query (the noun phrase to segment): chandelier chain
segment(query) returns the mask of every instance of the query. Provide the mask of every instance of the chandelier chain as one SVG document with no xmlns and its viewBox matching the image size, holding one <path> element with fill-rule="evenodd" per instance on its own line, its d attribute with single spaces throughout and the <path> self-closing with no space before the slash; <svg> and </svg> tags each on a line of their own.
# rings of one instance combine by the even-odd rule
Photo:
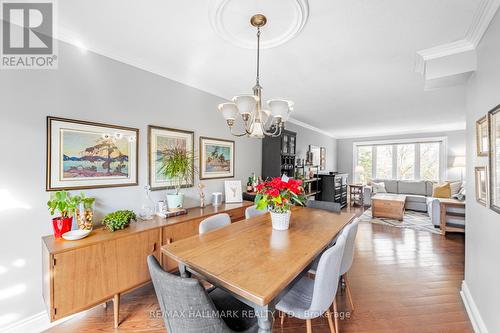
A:
<svg viewBox="0 0 500 333">
<path fill-rule="evenodd" d="M 260 27 L 258 27 L 257 30 L 257 68 L 256 83 L 258 87 L 260 84 L 260 36 L 261 32 L 260 31 Z"/>
</svg>

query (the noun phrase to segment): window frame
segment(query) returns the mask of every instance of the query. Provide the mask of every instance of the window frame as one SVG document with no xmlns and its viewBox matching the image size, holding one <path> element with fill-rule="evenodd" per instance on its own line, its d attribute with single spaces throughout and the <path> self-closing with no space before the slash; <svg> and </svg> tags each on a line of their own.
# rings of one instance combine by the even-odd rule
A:
<svg viewBox="0 0 500 333">
<path fill-rule="evenodd" d="M 376 174 L 377 158 L 376 147 L 383 145 L 392 145 L 392 179 L 397 179 L 397 145 L 402 144 L 415 144 L 414 176 L 414 180 L 421 180 L 420 169 L 420 160 L 421 156 L 420 151 L 420 143 L 439 143 L 439 179 L 433 180 L 440 182 L 445 179 L 447 179 L 447 171 L 448 140 L 446 136 L 441 137 L 411 138 L 385 140 L 365 141 L 353 142 L 353 160 L 352 173 L 354 182 L 358 181 L 356 177 L 355 169 L 358 164 L 358 147 L 363 146 L 372 146 L 372 168 L 371 173 L 372 179 L 376 179 Z"/>
</svg>

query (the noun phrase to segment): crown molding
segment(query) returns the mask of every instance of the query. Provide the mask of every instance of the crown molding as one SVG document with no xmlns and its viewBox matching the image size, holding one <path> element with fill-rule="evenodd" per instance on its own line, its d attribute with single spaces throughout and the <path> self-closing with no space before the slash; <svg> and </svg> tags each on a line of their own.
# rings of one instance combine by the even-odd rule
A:
<svg viewBox="0 0 500 333">
<path fill-rule="evenodd" d="M 336 136 L 335 136 L 331 133 L 323 130 L 311 125 L 293 118 L 290 118 L 286 121 L 302 127 L 316 132 L 332 138 L 336 139 Z"/>
<path fill-rule="evenodd" d="M 415 72 L 422 74 L 426 80 L 427 68 L 427 62 L 434 60 L 438 60 L 442 58 L 451 57 L 471 51 L 475 52 L 475 50 L 480 42 L 500 5 L 500 0 L 482 0 L 479 5 L 475 13 L 471 24 L 464 38 L 453 42 L 418 51 L 416 55 L 415 68 Z M 463 72 L 469 72 L 471 68 L 466 68 Z M 459 68 L 458 70 L 457 74 L 459 74 Z"/>
<path fill-rule="evenodd" d="M 492 20 L 500 5 L 500 0 L 482 0 L 474 16 L 471 26 L 470 26 L 465 38 L 469 42 L 476 47 L 478 46 L 488 27 Z"/>
</svg>

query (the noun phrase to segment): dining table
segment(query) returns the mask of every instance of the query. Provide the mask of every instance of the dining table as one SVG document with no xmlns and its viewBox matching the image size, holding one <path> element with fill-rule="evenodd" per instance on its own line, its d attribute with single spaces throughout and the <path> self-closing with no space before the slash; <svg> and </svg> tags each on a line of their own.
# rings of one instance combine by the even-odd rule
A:
<svg viewBox="0 0 500 333">
<path fill-rule="evenodd" d="M 271 332 L 275 307 L 280 300 L 308 271 L 315 258 L 323 252 L 346 225 L 354 219 L 355 214 L 347 212 L 334 212 L 297 206 L 292 208 L 289 230 L 280 231 L 272 229 L 271 217 L 269 213 L 236 222 L 224 227 L 162 246 L 161 251 L 178 262 L 180 275 L 184 277 L 195 275 L 226 291 L 239 300 L 253 308 L 258 322 L 259 332 Z"/>
</svg>

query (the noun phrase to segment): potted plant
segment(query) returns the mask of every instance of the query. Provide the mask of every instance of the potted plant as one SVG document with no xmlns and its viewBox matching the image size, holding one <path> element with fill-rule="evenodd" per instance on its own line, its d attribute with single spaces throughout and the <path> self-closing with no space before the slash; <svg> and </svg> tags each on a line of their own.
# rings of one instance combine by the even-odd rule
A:
<svg viewBox="0 0 500 333">
<path fill-rule="evenodd" d="M 64 191 L 59 191 L 51 194 L 51 197 L 47 204 L 49 210 L 51 215 L 54 215 L 56 211 L 60 213 L 60 216 L 52 219 L 52 221 L 54 232 L 54 238 L 61 238 L 63 233 L 70 231 L 71 229 L 73 219 L 73 215 L 77 206 L 79 201 L 79 197 L 71 197 L 68 192 Z"/>
<path fill-rule="evenodd" d="M 255 200 L 256 208 L 260 210 L 267 210 L 271 213 L 272 227 L 276 230 L 286 230 L 289 228 L 289 224 L 291 212 L 291 206 L 295 204 L 304 205 L 305 200 L 304 193 L 302 186 L 302 181 L 284 176 L 275 178 L 257 185 L 257 193 Z"/>
<path fill-rule="evenodd" d="M 167 179 L 170 179 L 176 192 L 167 194 L 167 203 L 169 211 L 174 211 L 182 209 L 183 205 L 183 194 L 179 192 L 181 188 L 186 187 L 190 184 L 192 184 L 195 171 L 194 166 L 192 153 L 183 148 L 177 147 L 165 150 L 161 162 L 161 166 L 160 170 Z"/>
<path fill-rule="evenodd" d="M 131 221 L 137 219 L 136 215 L 133 211 L 127 210 L 119 210 L 114 212 L 107 214 L 104 218 L 102 222 L 105 227 L 110 231 L 113 232 L 116 230 L 123 229 L 129 225 Z"/>
</svg>

